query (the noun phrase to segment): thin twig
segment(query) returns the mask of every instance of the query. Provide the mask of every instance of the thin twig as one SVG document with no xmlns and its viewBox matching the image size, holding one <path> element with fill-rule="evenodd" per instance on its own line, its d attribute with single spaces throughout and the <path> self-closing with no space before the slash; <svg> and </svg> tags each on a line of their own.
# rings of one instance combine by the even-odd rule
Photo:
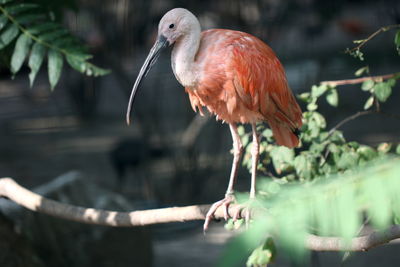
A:
<svg viewBox="0 0 400 267">
<path fill-rule="evenodd" d="M 400 24 L 393 24 L 395 25 L 391 25 L 385 26 L 380 28 L 365 39 L 360 42 L 357 46 L 353 48 L 348 50 L 348 52 L 352 52 L 361 49 L 362 45 L 363 46 L 369 41 L 375 37 L 382 32 L 384 32 L 394 28 L 400 28 Z"/>
<path fill-rule="evenodd" d="M 396 72 L 398 73 L 385 74 L 387 75 L 370 76 L 352 79 L 339 80 L 329 81 L 323 81 L 319 84 L 324 85 L 328 85 L 333 87 L 341 85 L 345 85 L 358 84 L 362 83 L 368 80 L 372 80 L 377 82 L 400 76 L 400 72 Z"/>
<path fill-rule="evenodd" d="M 359 117 L 366 115 L 377 113 L 377 111 L 373 110 L 369 110 L 365 111 L 360 111 L 348 117 L 341 121 L 329 131 L 328 136 L 331 136 L 335 131 L 346 123 Z"/>
<path fill-rule="evenodd" d="M 345 124 L 350 121 L 362 116 L 372 114 L 378 114 L 395 119 L 400 120 L 400 115 L 389 113 L 384 112 L 379 109 L 380 110 L 374 110 L 360 111 L 348 117 L 347 117 L 341 121 L 330 130 L 328 134 L 328 138 L 330 136 L 337 130 Z"/>
<path fill-rule="evenodd" d="M 400 120 L 400 115 L 390 113 L 382 112 L 384 111 L 379 111 L 379 115 L 380 114 L 387 117 L 393 118 L 395 119 Z"/>
</svg>

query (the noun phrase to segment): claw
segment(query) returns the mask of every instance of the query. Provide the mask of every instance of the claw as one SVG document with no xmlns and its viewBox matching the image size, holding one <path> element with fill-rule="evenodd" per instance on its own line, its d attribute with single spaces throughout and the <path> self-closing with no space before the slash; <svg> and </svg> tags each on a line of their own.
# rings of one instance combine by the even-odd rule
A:
<svg viewBox="0 0 400 267">
<path fill-rule="evenodd" d="M 205 221 L 203 227 L 203 232 L 205 233 L 207 230 L 210 223 L 213 218 L 214 220 L 214 215 L 218 208 L 222 206 L 224 208 L 223 213 L 224 211 L 224 219 L 227 220 L 230 218 L 229 211 L 229 207 L 231 203 L 235 201 L 235 199 L 233 195 L 226 195 L 224 199 L 221 200 L 214 203 L 209 210 L 206 215 Z"/>
</svg>

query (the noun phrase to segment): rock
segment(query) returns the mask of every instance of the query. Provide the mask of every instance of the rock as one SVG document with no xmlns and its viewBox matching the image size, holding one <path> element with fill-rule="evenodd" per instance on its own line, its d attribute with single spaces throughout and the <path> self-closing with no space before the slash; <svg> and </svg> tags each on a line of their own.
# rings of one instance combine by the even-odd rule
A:
<svg viewBox="0 0 400 267">
<path fill-rule="evenodd" d="M 37 253 L 31 245 L 29 241 L 22 235 L 18 234 L 15 230 L 13 222 L 8 219 L 0 213 L 0 266 L 9 267 L 43 267 L 45 266 L 38 256 Z"/>
<path fill-rule="evenodd" d="M 28 238 L 37 251 L 45 266 L 69 267 L 92 266 L 116 266 L 120 267 L 133 265 L 138 266 L 152 266 L 152 244 L 150 231 L 147 227 L 125 228 L 116 228 L 83 224 L 29 211 L 14 204 L 6 203 L 4 199 L 0 204 L 1 210 L 19 226 L 21 230 Z M 135 210 L 135 207 L 122 196 L 98 186 L 83 178 L 79 172 L 69 172 L 44 185 L 32 190 L 48 198 L 65 203 L 86 207 L 122 211 Z"/>
</svg>

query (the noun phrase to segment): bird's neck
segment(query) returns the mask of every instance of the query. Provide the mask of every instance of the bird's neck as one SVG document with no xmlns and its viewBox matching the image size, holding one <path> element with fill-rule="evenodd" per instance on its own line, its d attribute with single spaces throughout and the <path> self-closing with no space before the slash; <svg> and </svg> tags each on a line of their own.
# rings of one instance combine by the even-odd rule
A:
<svg viewBox="0 0 400 267">
<path fill-rule="evenodd" d="M 190 32 L 190 34 L 183 36 L 176 42 L 172 51 L 172 55 L 171 60 L 172 68 L 176 78 L 184 87 L 193 87 L 196 83 L 198 75 L 195 64 L 195 57 L 197 52 L 199 48 L 200 40 L 200 33 L 201 35 L 200 24 L 198 27 L 194 27 Z"/>
</svg>

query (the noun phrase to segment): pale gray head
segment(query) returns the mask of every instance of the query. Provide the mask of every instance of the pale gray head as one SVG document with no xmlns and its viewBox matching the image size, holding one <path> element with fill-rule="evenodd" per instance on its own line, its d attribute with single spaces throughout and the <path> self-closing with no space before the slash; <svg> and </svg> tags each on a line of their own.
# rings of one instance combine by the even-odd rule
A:
<svg viewBox="0 0 400 267">
<path fill-rule="evenodd" d="M 200 27 L 199 23 L 196 17 L 189 11 L 183 8 L 175 8 L 166 13 L 162 18 L 159 23 L 158 30 L 158 36 L 164 36 L 171 46 L 174 43 L 182 37 L 186 36 L 195 31 L 199 31 Z"/>
<path fill-rule="evenodd" d="M 139 73 L 132 90 L 128 106 L 126 117 L 127 122 L 129 125 L 132 107 L 137 90 L 143 78 L 145 77 L 157 60 L 160 54 L 161 50 L 169 45 L 171 45 L 192 33 L 199 34 L 200 32 L 200 25 L 196 17 L 188 10 L 181 8 L 176 8 L 167 12 L 162 18 L 159 23 L 158 30 L 158 36 L 156 41 L 149 53 Z"/>
</svg>

